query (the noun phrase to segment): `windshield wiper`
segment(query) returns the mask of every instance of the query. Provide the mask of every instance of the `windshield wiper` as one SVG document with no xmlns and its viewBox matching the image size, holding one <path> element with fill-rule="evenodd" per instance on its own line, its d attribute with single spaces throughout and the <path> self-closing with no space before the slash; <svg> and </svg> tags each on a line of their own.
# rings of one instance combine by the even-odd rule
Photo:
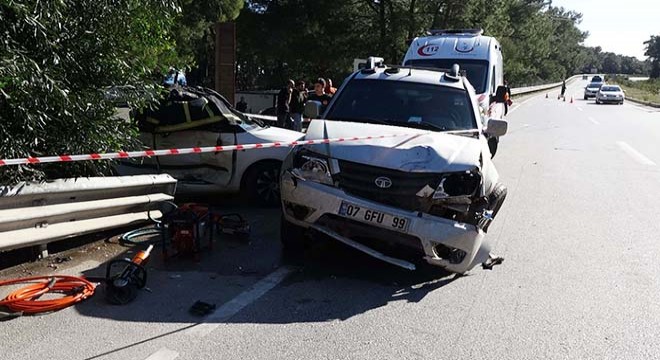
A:
<svg viewBox="0 0 660 360">
<path fill-rule="evenodd" d="M 444 131 L 448 131 L 448 128 L 444 126 L 438 125 L 432 123 L 426 122 L 408 122 L 404 123 L 406 126 L 418 128 L 423 129 Z"/>
<path fill-rule="evenodd" d="M 394 125 L 392 124 L 397 122 L 395 121 L 387 120 L 387 119 L 365 118 L 345 118 L 341 117 L 337 118 L 328 118 L 328 120 L 346 121 L 357 122 L 362 122 L 378 124 L 389 125 Z"/>
</svg>

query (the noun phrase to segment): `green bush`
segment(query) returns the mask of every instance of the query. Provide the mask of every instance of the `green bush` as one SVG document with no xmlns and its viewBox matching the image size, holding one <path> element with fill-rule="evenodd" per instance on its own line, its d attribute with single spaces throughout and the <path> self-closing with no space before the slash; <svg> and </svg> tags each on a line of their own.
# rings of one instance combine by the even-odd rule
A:
<svg viewBox="0 0 660 360">
<path fill-rule="evenodd" d="M 125 99 L 131 107 L 143 107 L 158 96 L 159 88 L 154 82 L 154 70 L 163 70 L 164 66 L 174 62 L 174 44 L 168 35 L 174 19 L 179 11 L 176 0 L 115 0 L 109 1 L 87 0 L 0 0 L 0 33 L 4 34 L 0 46 L 0 158 L 13 158 L 59 154 L 73 154 L 134 149 L 136 130 L 132 124 L 114 118 L 115 109 L 113 103 L 106 98 L 104 89 L 109 86 L 120 85 L 141 90 L 128 92 Z M 41 180 L 49 178 L 84 176 L 107 173 L 109 166 L 108 161 L 44 165 L 0 167 L 0 184 L 10 184 L 23 180 Z"/>
</svg>

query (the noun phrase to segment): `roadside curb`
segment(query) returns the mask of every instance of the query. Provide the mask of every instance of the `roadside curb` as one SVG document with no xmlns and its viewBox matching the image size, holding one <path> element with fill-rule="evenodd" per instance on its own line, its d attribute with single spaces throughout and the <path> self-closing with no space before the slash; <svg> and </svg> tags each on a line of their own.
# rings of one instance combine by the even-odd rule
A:
<svg viewBox="0 0 660 360">
<path fill-rule="evenodd" d="M 654 108 L 660 108 L 660 104 L 637 99 L 630 97 L 626 97 L 626 100 L 628 100 L 635 103 L 647 106 Z"/>
</svg>

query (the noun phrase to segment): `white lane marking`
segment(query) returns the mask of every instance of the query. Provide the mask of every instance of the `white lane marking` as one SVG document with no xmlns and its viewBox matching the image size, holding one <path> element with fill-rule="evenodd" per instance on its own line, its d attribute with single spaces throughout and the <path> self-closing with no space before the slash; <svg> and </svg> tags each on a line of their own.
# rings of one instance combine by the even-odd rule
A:
<svg viewBox="0 0 660 360">
<path fill-rule="evenodd" d="M 248 290 L 240 294 L 217 309 L 211 314 L 206 317 L 203 322 L 184 331 L 185 334 L 201 337 L 209 334 L 223 323 L 272 289 L 285 279 L 295 269 L 288 267 L 281 267 L 256 283 Z"/>
<path fill-rule="evenodd" d="M 584 111 L 583 108 L 579 107 L 576 108 L 580 111 Z"/>
<path fill-rule="evenodd" d="M 628 144 L 622 141 L 617 141 L 618 146 L 625 152 L 634 159 L 634 160 L 643 165 L 655 166 L 657 164 L 651 160 Z"/>
<path fill-rule="evenodd" d="M 177 358 L 179 354 L 178 352 L 171 350 L 167 348 L 162 348 L 157 351 L 149 356 L 144 360 L 173 360 Z"/>
<path fill-rule="evenodd" d="M 592 117 L 587 118 L 594 124 L 596 125 L 600 125 L 600 122 L 599 122 Z"/>
</svg>

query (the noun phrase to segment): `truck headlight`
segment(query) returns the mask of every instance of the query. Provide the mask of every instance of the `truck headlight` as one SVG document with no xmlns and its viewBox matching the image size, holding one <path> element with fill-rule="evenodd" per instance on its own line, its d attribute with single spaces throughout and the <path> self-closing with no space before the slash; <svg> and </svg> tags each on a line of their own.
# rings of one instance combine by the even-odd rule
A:
<svg viewBox="0 0 660 360">
<path fill-rule="evenodd" d="M 450 173 L 443 175 L 437 188 L 433 195 L 433 199 L 441 199 L 462 196 L 470 196 L 474 195 L 481 185 L 481 176 L 479 172 L 473 171 L 466 171 L 464 172 Z"/>
<path fill-rule="evenodd" d="M 329 166 L 328 159 L 322 155 L 316 154 L 302 148 L 295 156 L 291 173 L 298 178 L 303 180 L 312 181 L 328 185 L 334 185 Z"/>
</svg>

